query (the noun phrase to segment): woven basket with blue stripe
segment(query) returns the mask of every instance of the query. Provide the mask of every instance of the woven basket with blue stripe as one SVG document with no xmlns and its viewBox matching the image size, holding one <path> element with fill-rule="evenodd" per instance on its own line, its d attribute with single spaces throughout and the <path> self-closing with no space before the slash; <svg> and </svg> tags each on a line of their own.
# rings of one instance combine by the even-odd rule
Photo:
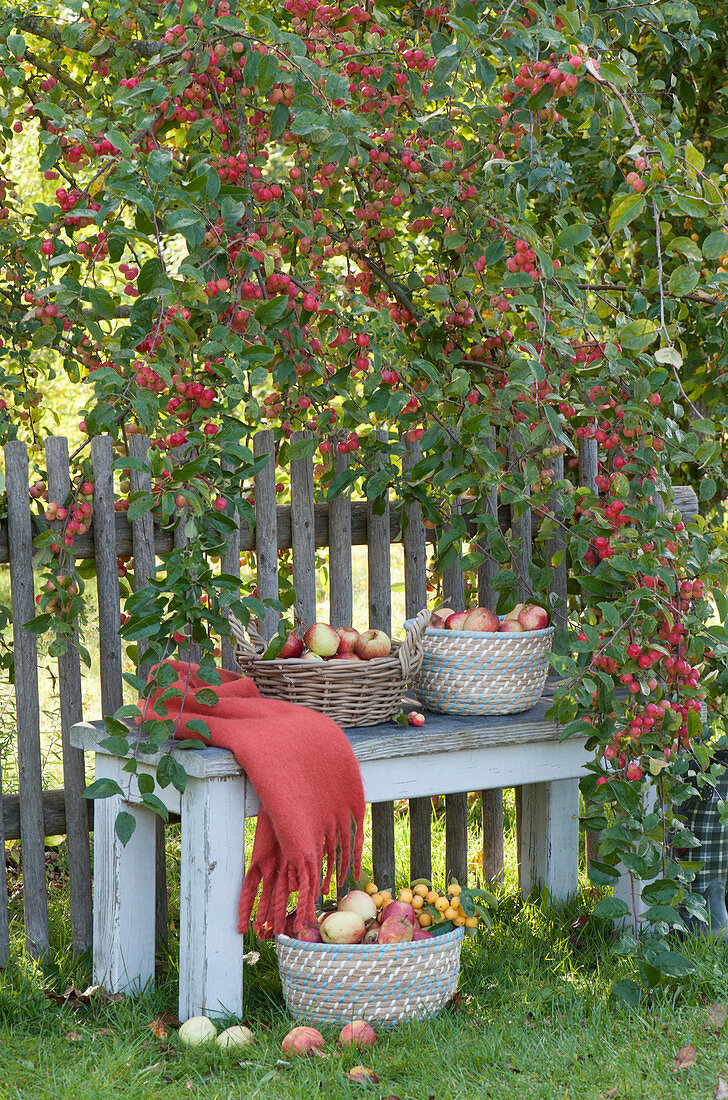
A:
<svg viewBox="0 0 728 1100">
<path fill-rule="evenodd" d="M 416 695 L 422 705 L 431 711 L 465 715 L 501 715 L 522 712 L 533 706 L 542 694 L 548 669 L 548 654 L 554 635 L 553 627 L 533 631 L 513 632 L 488 632 L 453 630 L 427 627 L 423 640 L 423 661 L 414 683 Z"/>
<path fill-rule="evenodd" d="M 463 928 L 456 928 L 452 932 L 408 943 L 335 945 L 303 942 L 283 935 L 276 936 L 276 948 L 283 991 L 287 1007 L 292 1016 L 313 1023 L 344 1023 L 359 1019 L 385 1026 L 432 1015 L 448 1002 L 456 990 L 459 975 Z"/>
</svg>

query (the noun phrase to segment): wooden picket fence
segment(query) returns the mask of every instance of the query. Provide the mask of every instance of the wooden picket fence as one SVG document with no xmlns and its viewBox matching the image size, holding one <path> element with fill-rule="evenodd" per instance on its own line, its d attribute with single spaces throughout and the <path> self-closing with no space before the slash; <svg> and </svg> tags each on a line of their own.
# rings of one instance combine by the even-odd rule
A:
<svg viewBox="0 0 728 1100">
<path fill-rule="evenodd" d="M 9 519 L 0 524 L 0 563 L 10 563 L 17 712 L 19 795 L 3 797 L 0 773 L 0 840 L 20 838 L 26 942 L 34 957 L 44 956 L 49 944 L 45 836 L 67 834 L 73 950 L 85 951 L 92 939 L 92 887 L 89 833 L 93 825 L 92 804 L 82 797 L 87 781 L 83 751 L 70 746 L 69 733 L 74 723 L 102 715 L 82 715 L 81 659 L 74 643 L 57 661 L 63 761 L 63 790 L 42 790 L 37 638 L 23 626 L 36 615 L 32 538 L 46 523 L 31 515 L 27 448 L 15 440 L 4 447 Z M 241 551 L 256 551 L 258 597 L 278 598 L 278 551 L 291 549 L 296 614 L 302 623 L 316 621 L 316 550 L 328 547 L 330 615 L 332 626 L 349 625 L 352 620 L 352 546 L 367 545 L 369 626 L 391 633 L 391 543 L 403 543 L 406 617 L 414 616 L 426 603 L 427 532 L 417 506 L 386 500 L 384 509 L 343 494 L 328 504 L 315 501 L 312 457 L 292 459 L 290 504 L 277 502 L 273 432 L 261 431 L 254 438 L 255 457 L 271 454 L 271 461 L 257 474 L 255 486 L 255 529 L 244 527 L 228 543 L 221 571 L 239 576 Z M 113 444 L 109 436 L 91 440 L 94 493 L 93 518 L 88 533 L 75 539 L 74 556 L 94 560 L 98 598 L 101 708 L 109 716 L 123 704 L 118 557 L 133 555 L 135 589 L 143 588 L 155 574 L 157 558 L 180 544 L 183 534 L 157 528 L 150 513 L 132 521 L 114 509 Z M 446 857 L 448 869 L 461 882 L 468 878 L 467 793 L 446 797 Z M 503 868 L 503 792 L 482 792 L 483 876 L 496 880 Z M 385 802 L 372 807 L 373 870 L 379 884 L 394 884 L 394 804 Z M 409 801 L 411 876 L 429 876 L 431 859 L 431 800 L 424 798 Z M 532 519 L 530 511 L 514 519 L 493 492 L 482 503 L 522 545 L 516 565 L 518 576 L 528 577 Z M 62 502 L 71 490 L 68 443 L 64 437 L 50 437 L 46 443 L 49 499 Z M 159 819 L 157 842 L 157 931 L 166 939 L 167 909 L 164 827 Z M 464 578 L 457 562 L 443 576 L 443 596 L 455 610 L 464 608 Z M 580 484 L 594 487 L 597 468 L 596 443 L 583 440 L 580 450 Z M 494 605 L 494 564 L 486 561 L 477 572 L 479 603 Z M 7 963 L 9 948 L 7 905 L 0 900 L 0 965 Z M 697 511 L 696 495 L 688 488 L 675 490 L 676 503 L 685 517 Z M 152 491 L 149 469 L 130 471 L 131 492 Z M 137 434 L 129 438 L 129 455 L 148 461 L 148 440 Z M 555 570 L 554 591 L 566 598 L 567 564 L 565 556 Z M 236 669 L 232 644 L 223 642 L 221 660 L 225 668 Z M 271 610 L 260 627 L 267 638 L 276 630 L 277 616 Z M 417 444 L 407 444 L 403 462 L 410 468 L 419 458 Z M 349 460 L 334 448 L 336 473 L 344 471 Z M 0 899 L 5 899 L 5 864 L 0 860 Z M 552 459 L 557 481 L 563 475 L 563 458 Z M 565 545 L 558 538 L 548 550 L 549 558 Z M 382 435 L 382 462 L 386 456 L 387 436 Z"/>
</svg>

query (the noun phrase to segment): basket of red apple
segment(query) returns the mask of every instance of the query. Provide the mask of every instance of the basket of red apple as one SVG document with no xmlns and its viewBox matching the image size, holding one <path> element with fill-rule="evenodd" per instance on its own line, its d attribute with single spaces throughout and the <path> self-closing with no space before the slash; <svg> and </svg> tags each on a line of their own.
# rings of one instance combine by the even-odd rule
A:
<svg viewBox="0 0 728 1100">
<path fill-rule="evenodd" d="M 424 656 L 414 687 L 421 704 L 432 711 L 467 715 L 510 714 L 524 711 L 533 706 L 542 694 L 548 669 L 548 656 L 554 632 L 545 609 L 535 604 L 520 604 L 502 618 L 482 606 L 456 613 L 448 608 L 440 608 L 432 613 L 423 641 Z"/>
<path fill-rule="evenodd" d="M 486 906 L 495 904 L 495 899 L 479 890 L 466 890 L 454 884 L 441 896 L 423 879 L 393 898 L 388 891 L 378 892 L 374 884 L 348 892 L 335 909 L 321 911 L 317 923 L 297 925 L 295 911 L 287 919 L 287 934 L 276 936 L 276 948 L 285 1002 L 292 1015 L 318 1024 L 359 1020 L 386 1025 L 432 1015 L 448 1002 L 457 988 L 463 934 L 474 934 L 479 922 L 490 923 Z"/>
<path fill-rule="evenodd" d="M 393 640 L 383 631 L 371 630 L 360 633 L 350 626 L 336 629 L 325 623 L 315 623 L 304 631 L 283 629 L 267 644 L 254 628 L 248 627 L 248 638 L 239 622 L 233 620 L 230 625 L 237 641 L 236 658 L 241 670 L 253 680 L 262 695 L 305 706 L 328 715 L 344 728 L 373 725 L 389 721 L 400 708 L 407 683 L 417 675 L 423 658 L 422 639 L 431 613 L 425 610 L 410 622 L 403 641 Z"/>
</svg>

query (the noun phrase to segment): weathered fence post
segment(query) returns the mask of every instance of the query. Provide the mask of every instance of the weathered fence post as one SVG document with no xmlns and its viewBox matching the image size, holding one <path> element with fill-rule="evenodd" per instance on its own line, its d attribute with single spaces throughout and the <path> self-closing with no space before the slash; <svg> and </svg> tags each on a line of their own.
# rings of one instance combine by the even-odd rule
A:
<svg viewBox="0 0 728 1100">
<path fill-rule="evenodd" d="M 402 524 L 403 530 L 405 601 L 405 612 L 407 620 L 413 618 L 427 605 L 426 576 L 427 556 L 426 535 L 419 504 L 414 502 L 403 507 Z M 410 831 L 410 876 L 412 880 L 431 877 L 431 832 L 432 804 L 429 796 L 409 799 Z M 421 457 L 419 445 L 416 441 L 406 442 L 402 458 L 403 475 L 412 468 Z"/>
<path fill-rule="evenodd" d="M 13 632 L 20 802 L 21 852 L 23 872 L 25 930 L 28 950 L 36 958 L 44 957 L 49 946 L 42 794 L 37 644 L 35 635 L 24 629 L 24 625 L 32 620 L 36 612 L 32 552 L 33 535 L 30 505 L 27 450 L 24 442 L 12 441 L 4 446 L 5 459 Z"/>
<path fill-rule="evenodd" d="M 375 511 L 374 502 L 369 500 L 367 510 L 369 629 L 380 629 L 391 636 L 390 507 L 388 491 L 381 500 L 384 506 L 382 512 Z M 394 805 L 392 801 L 372 804 L 372 857 L 374 878 L 380 888 L 395 888 Z M 386 431 L 378 430 L 375 435 L 378 441 L 386 444 L 388 437 Z"/>
<path fill-rule="evenodd" d="M 92 902 L 90 850 L 88 816 L 88 803 L 83 796 L 86 786 L 84 751 L 73 747 L 70 741 L 70 731 L 73 725 L 83 720 L 81 672 L 78 645 L 78 633 L 76 629 L 67 638 L 67 651 L 58 656 L 60 714 L 69 870 L 70 907 L 73 949 L 78 953 L 87 949 L 92 943 Z M 68 444 L 66 437 L 56 436 L 47 438 L 45 447 L 49 501 L 65 502 L 71 490 Z"/>
<path fill-rule="evenodd" d="M 142 591 L 157 574 L 153 512 L 149 510 L 131 522 L 134 572 L 134 592 Z M 157 815 L 155 819 L 155 923 L 157 939 L 165 946 L 168 941 L 168 905 L 166 859 L 165 822 Z M 149 453 L 150 443 L 146 435 L 134 434 L 128 438 L 128 456 L 144 464 L 144 470 L 132 467 L 129 472 L 131 493 L 151 493 L 152 489 Z M 174 548 L 184 548 L 186 541 L 182 520 L 174 530 Z M 137 671 L 139 676 L 146 681 L 151 669 L 149 662 L 140 662 Z M 189 660 L 200 659 L 193 651 L 194 642 L 190 641 Z"/>
<path fill-rule="evenodd" d="M 274 432 L 270 429 L 256 433 L 253 443 L 255 459 L 259 458 L 265 454 L 269 456 L 267 463 L 255 477 L 255 537 L 258 599 L 279 599 L 278 562 L 277 511 Z M 258 624 L 258 632 L 268 642 L 278 629 L 279 613 L 269 607 Z M 238 548 L 238 573 L 239 569 L 239 552 Z"/>
</svg>

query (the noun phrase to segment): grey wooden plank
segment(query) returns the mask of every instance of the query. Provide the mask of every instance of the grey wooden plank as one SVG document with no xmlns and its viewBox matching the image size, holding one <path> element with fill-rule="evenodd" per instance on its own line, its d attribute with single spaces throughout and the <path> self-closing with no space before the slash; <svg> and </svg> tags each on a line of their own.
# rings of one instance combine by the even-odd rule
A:
<svg viewBox="0 0 728 1100">
<path fill-rule="evenodd" d="M 578 439 L 579 472 L 579 485 L 591 488 L 596 493 L 596 478 L 598 470 L 598 446 L 595 439 Z"/>
<path fill-rule="evenodd" d="M 352 546 L 367 545 L 367 502 L 354 500 L 352 504 Z M 674 503 L 686 521 L 698 514 L 697 496 L 691 486 L 673 486 Z M 316 548 L 327 547 L 330 541 L 329 534 L 328 503 L 320 502 L 314 504 L 314 540 Z M 286 504 L 279 504 L 276 509 L 279 550 L 291 549 L 291 506 Z M 132 548 L 130 527 L 123 512 L 116 515 L 116 550 L 119 555 L 132 553 Z M 94 557 L 93 519 L 86 534 L 75 538 L 73 551 L 75 558 L 83 560 Z M 158 554 L 169 552 L 174 546 L 173 536 L 167 530 L 155 526 L 155 541 Z M 399 518 L 400 502 L 392 500 L 390 510 L 390 530 L 391 542 L 399 541 L 401 537 Z M 255 550 L 255 533 L 246 523 L 241 532 L 241 551 Z M 0 520 L 0 564 L 8 562 L 7 523 Z M 434 542 L 434 533 L 426 529 L 427 542 Z M 38 523 L 41 530 L 47 523 L 41 518 Z M 507 513 L 507 506 L 499 506 L 499 512 Z"/>
<path fill-rule="evenodd" d="M 467 886 L 468 874 L 468 793 L 456 793 L 445 795 L 445 801 L 446 821 L 445 825 L 446 857 L 446 879 L 448 883 L 454 878 L 462 887 Z M 467 781 L 466 775 L 463 780 Z"/>
<path fill-rule="evenodd" d="M 546 719 L 545 714 L 552 703 L 552 699 L 542 698 L 533 708 L 521 714 L 508 716 L 472 716 L 446 715 L 427 712 L 425 725 L 414 732 L 413 728 L 392 723 L 346 730 L 346 735 L 359 761 L 387 760 L 402 757 L 454 752 L 491 746 L 523 744 L 559 743 L 561 730 L 557 723 Z M 231 753 L 223 749 L 209 748 L 202 750 L 177 750 L 189 776 L 196 778 L 221 777 L 242 773 Z M 99 741 L 105 737 L 101 722 L 83 722 L 72 730 L 72 742 L 89 751 L 97 750 Z M 158 754 L 144 756 L 149 763 L 154 763 L 172 747 L 170 743 L 163 743 Z"/>
<path fill-rule="evenodd" d="M 221 560 L 221 572 L 225 574 L 240 577 L 241 564 L 240 559 L 240 517 L 235 511 L 233 516 L 236 526 L 236 531 L 230 534 L 226 542 L 225 551 Z M 239 672 L 239 667 L 235 659 L 235 648 L 234 641 L 229 637 L 223 636 L 221 640 L 221 666 L 229 671 Z M 230 465 L 223 460 L 223 468 L 227 470 L 231 469 Z"/>
<path fill-rule="evenodd" d="M 70 729 L 83 718 L 81 676 L 78 632 L 74 630 L 68 641 L 67 652 L 58 655 L 59 693 L 63 770 L 66 807 L 66 827 L 69 864 L 69 887 L 73 950 L 77 953 L 85 951 L 92 943 L 92 897 L 91 864 L 88 819 L 88 802 L 83 796 L 86 786 L 85 761 L 84 753 L 70 744 Z M 64 436 L 47 437 L 45 446 L 49 499 L 61 503 L 65 502 L 71 489 L 68 444 Z"/>
<path fill-rule="evenodd" d="M 513 563 L 514 571 L 519 579 L 518 594 L 518 600 L 523 601 L 529 600 L 531 589 L 529 574 L 529 568 L 532 558 L 532 515 L 529 508 L 516 516 L 516 505 L 511 505 L 511 530 L 514 543 Z M 513 444 L 509 442 L 508 451 L 509 465 L 513 468 L 518 462 L 521 456 Z M 530 496 L 527 487 L 524 495 Z"/>
<path fill-rule="evenodd" d="M 523 862 L 522 843 L 523 791 L 521 786 L 514 787 L 515 807 L 515 822 L 516 838 L 517 860 L 517 869 L 518 885 L 520 890 L 522 879 L 522 868 Z"/>
<path fill-rule="evenodd" d="M 111 716 L 123 705 L 123 690 L 120 627 L 120 597 L 117 559 L 113 475 L 113 442 L 109 436 L 97 436 L 91 440 L 91 451 L 94 480 L 94 519 L 93 526 L 99 617 L 99 643 L 101 702 L 103 715 Z M 128 526 L 125 516 L 122 523 Z"/>
<path fill-rule="evenodd" d="M 380 514 L 376 511 L 372 499 L 368 503 L 367 530 L 368 556 L 368 587 L 369 627 L 391 634 L 391 575 L 390 542 L 390 513 L 389 492 L 378 501 L 378 507 L 384 506 Z M 378 430 L 376 436 L 381 448 L 386 452 L 388 437 L 386 431 Z M 389 462 L 388 456 L 382 462 Z"/>
<path fill-rule="evenodd" d="M 419 878 L 431 878 L 432 869 L 431 848 L 432 803 L 429 797 L 409 799 L 410 837 L 410 875 L 411 881 Z"/>
<path fill-rule="evenodd" d="M 10 555 L 10 573 L 16 696 L 19 789 L 21 793 L 21 852 L 23 867 L 25 931 L 27 948 L 33 957 L 40 958 L 47 953 L 49 944 L 42 805 L 42 767 L 41 763 L 37 647 L 36 636 L 22 627 L 33 619 L 36 611 L 32 557 L 32 527 L 29 490 L 27 449 L 21 441 L 11 441 L 4 448 Z"/>
<path fill-rule="evenodd" d="M 67 832 L 66 798 L 64 789 L 42 791 L 43 829 L 45 837 L 61 836 Z M 2 801 L 2 814 L 0 818 L 0 836 L 7 841 L 20 839 L 20 796 L 16 794 L 4 794 Z M 93 827 L 93 800 L 89 800 L 87 818 L 91 831 Z M 0 904 L 0 948 L 2 943 L 2 908 Z M 0 880 L 5 872 L 4 862 L 0 860 Z"/>
<path fill-rule="evenodd" d="M 368 502 L 367 526 L 368 536 L 368 594 L 369 628 L 381 630 L 391 635 L 391 585 L 389 493 L 383 499 L 384 508 L 381 514 L 375 513 L 373 500 Z M 393 800 L 372 805 L 372 854 L 375 880 L 380 887 L 393 889 L 395 884 L 394 811 Z M 380 430 L 376 434 L 380 447 L 387 448 L 387 433 Z"/>
<path fill-rule="evenodd" d="M 175 550 L 184 550 L 187 546 L 189 541 L 185 529 L 186 522 L 185 513 L 181 513 L 177 525 L 173 531 L 173 546 Z M 190 639 L 189 645 L 178 647 L 178 656 L 180 660 L 198 664 L 201 658 L 201 652 L 199 644 Z M 190 448 L 188 444 L 171 450 L 172 457 L 175 465 L 179 465 L 185 462 Z M 135 436 L 134 439 L 143 439 L 145 448 L 149 447 L 149 442 L 144 436 Z M 150 532 L 145 531 L 145 542 L 150 534 L 153 541 L 153 525 Z M 146 516 L 142 519 L 149 519 L 151 523 L 151 516 Z M 146 471 L 142 476 L 146 481 Z"/>
<path fill-rule="evenodd" d="M 147 512 L 131 522 L 134 565 L 134 588 L 136 592 L 145 589 L 156 574 L 156 559 L 154 526 L 151 512 Z M 160 816 L 155 817 L 155 921 L 157 937 L 162 944 L 168 943 L 168 905 L 165 824 Z M 128 446 L 129 455 L 142 461 L 145 466 L 144 470 L 131 469 L 130 474 L 131 492 L 151 492 L 151 473 L 149 455 L 150 444 L 147 436 L 136 434 L 129 437 Z M 187 542 L 182 525 L 183 519 L 174 532 L 176 548 L 184 548 Z M 139 662 L 137 673 L 146 681 L 152 668 L 150 661 Z M 188 652 L 190 660 L 195 660 L 191 645 Z M 184 659 L 181 651 L 179 656 Z"/>
<path fill-rule="evenodd" d="M 334 497 L 329 503 L 329 581 L 330 603 L 329 622 L 336 628 L 353 625 L 353 609 L 351 521 L 351 492 L 347 490 Z M 337 440 L 332 440 L 335 476 L 343 473 L 348 469 L 349 463 L 348 454 L 339 454 L 336 445 Z"/>
<path fill-rule="evenodd" d="M 142 592 L 156 575 L 156 559 L 153 517 L 151 511 L 131 521 L 134 570 L 134 592 Z M 131 493 L 144 492 L 151 493 L 151 475 L 149 463 L 150 440 L 140 433 L 129 436 L 128 445 L 129 456 L 142 462 L 145 466 L 144 470 L 131 469 L 129 473 Z M 151 661 L 140 662 L 137 672 L 146 681 L 151 665 Z M 142 657 L 144 642 L 139 642 L 139 652 Z"/>
<path fill-rule="evenodd" d="M 372 804 L 372 860 L 374 880 L 380 889 L 395 890 L 395 844 L 393 802 L 387 801 Z"/>
<path fill-rule="evenodd" d="M 486 557 L 485 561 L 478 566 L 478 602 L 480 606 L 495 610 L 497 602 L 497 592 L 493 586 L 493 582 L 498 572 L 498 563 Z M 481 510 L 498 520 L 498 493 L 496 487 L 488 492 L 483 492 L 481 503 Z M 485 440 L 492 450 L 493 440 L 489 437 Z M 484 538 L 481 550 L 487 550 L 487 542 Z"/>
<path fill-rule="evenodd" d="M 276 500 L 275 441 L 272 429 L 256 433 L 253 442 L 254 454 L 256 458 L 268 455 L 270 460 L 255 477 L 255 538 L 258 599 L 279 599 Z M 258 622 L 258 632 L 267 641 L 277 632 L 280 614 L 272 608 L 268 608 L 262 621 Z"/>
<path fill-rule="evenodd" d="M 415 617 L 421 609 L 427 605 L 427 551 L 426 536 L 419 503 L 414 501 L 404 506 L 406 522 L 403 526 L 402 538 L 404 555 L 405 611 L 407 619 Z M 407 473 L 422 458 L 418 441 L 406 441 L 402 461 L 403 473 Z"/>
<path fill-rule="evenodd" d="M 557 563 L 554 567 L 554 577 L 549 590 L 557 600 L 557 606 L 552 613 L 552 620 L 557 629 L 565 629 L 567 620 L 567 533 L 565 527 L 558 526 L 552 538 L 545 544 L 546 564 L 550 565 L 555 558 Z M 550 497 L 549 505 L 557 521 L 563 521 L 562 494 L 556 490 Z M 564 475 L 564 460 L 562 455 L 552 457 L 551 461 L 554 472 L 554 480 L 558 482 Z"/>
<path fill-rule="evenodd" d="M 0 861 L 0 969 L 4 969 L 8 965 L 10 954 L 9 929 L 9 919 L 7 895 L 7 885 L 5 851 L 5 841 L 9 838 L 5 825 L 6 812 L 8 808 L 8 798 L 2 794 L 2 770 L 0 765 L 0 853 L 2 857 Z M 19 797 L 18 799 L 18 820 L 19 818 Z M 16 836 L 20 835 L 18 830 Z"/>
<path fill-rule="evenodd" d="M 455 563 L 443 570 L 442 579 L 442 592 L 444 604 L 456 611 L 461 611 L 465 609 L 464 575 L 461 568 L 461 545 L 458 541 L 454 546 L 457 551 Z M 453 500 L 451 504 L 451 515 L 455 516 L 461 513 L 461 504 L 459 500 Z M 449 530 L 446 526 L 445 531 Z"/>
<path fill-rule="evenodd" d="M 316 619 L 315 535 L 313 465 L 311 455 L 291 460 L 291 532 L 293 585 L 296 595 L 296 614 L 299 621 L 306 626 L 311 625 Z M 292 442 L 311 438 L 311 432 L 293 432 Z"/>
<path fill-rule="evenodd" d="M 484 882 L 501 882 L 503 877 L 504 858 L 503 815 L 503 789 L 494 789 L 481 791 L 483 849 L 482 854 L 482 869 Z"/>
</svg>

